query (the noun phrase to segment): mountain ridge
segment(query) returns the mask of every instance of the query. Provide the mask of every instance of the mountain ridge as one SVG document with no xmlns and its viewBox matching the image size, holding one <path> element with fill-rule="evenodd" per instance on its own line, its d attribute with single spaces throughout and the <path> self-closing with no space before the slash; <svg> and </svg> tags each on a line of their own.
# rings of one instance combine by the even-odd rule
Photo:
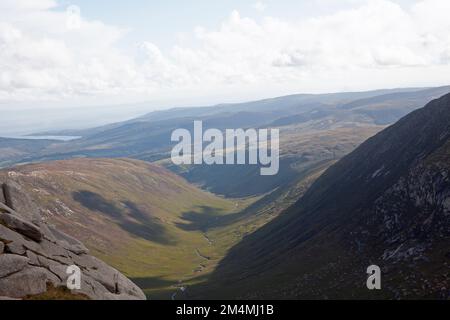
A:
<svg viewBox="0 0 450 320">
<path fill-rule="evenodd" d="M 221 283 L 220 278 L 226 278 L 231 283 L 230 292 L 235 292 L 233 297 L 265 297 L 276 296 L 288 298 L 365 298 L 384 297 L 395 298 L 424 296 L 435 297 L 448 296 L 445 290 L 450 284 L 450 275 L 446 269 L 446 244 L 450 241 L 449 200 L 450 93 L 431 102 L 423 108 L 413 112 L 360 145 L 357 149 L 333 165 L 321 175 L 299 201 L 273 221 L 246 238 L 234 248 L 222 262 L 211 279 L 210 286 L 214 287 Z M 384 280 L 386 287 L 385 291 L 374 293 L 365 289 L 365 268 L 371 264 L 378 264 L 386 274 Z M 409 283 L 402 280 L 401 275 L 412 278 Z M 429 272 L 429 268 L 435 268 L 435 274 Z M 431 220 L 436 228 L 429 227 Z M 426 285 L 422 287 L 420 281 L 425 281 Z M 388 202 L 392 207 L 382 205 Z M 320 252 L 319 257 L 313 252 Z"/>
</svg>

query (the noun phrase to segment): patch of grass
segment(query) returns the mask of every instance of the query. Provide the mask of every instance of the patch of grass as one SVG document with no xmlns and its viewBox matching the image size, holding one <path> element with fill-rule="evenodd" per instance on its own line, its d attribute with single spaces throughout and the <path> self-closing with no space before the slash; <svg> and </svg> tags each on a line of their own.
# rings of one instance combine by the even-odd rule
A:
<svg viewBox="0 0 450 320">
<path fill-rule="evenodd" d="M 72 293 L 68 288 L 64 287 L 57 287 L 55 288 L 52 284 L 48 284 L 47 286 L 47 290 L 46 292 L 41 294 L 28 296 L 23 299 L 26 300 L 90 300 L 89 297 L 83 294 L 77 293 Z"/>
</svg>

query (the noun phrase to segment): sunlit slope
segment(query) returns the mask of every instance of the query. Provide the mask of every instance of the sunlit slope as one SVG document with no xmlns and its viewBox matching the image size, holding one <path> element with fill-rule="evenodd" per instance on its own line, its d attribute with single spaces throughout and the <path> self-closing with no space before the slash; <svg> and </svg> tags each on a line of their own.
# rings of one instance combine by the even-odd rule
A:
<svg viewBox="0 0 450 320">
<path fill-rule="evenodd" d="M 181 178 L 161 167 L 136 160 L 122 159 L 77 159 L 68 161 L 59 161 L 33 165 L 28 165 L 0 171 L 0 180 L 6 180 L 27 192 L 48 220 L 62 230 L 78 238 L 90 248 L 92 253 L 133 278 L 142 278 L 140 284 L 145 287 L 155 287 L 168 286 L 191 273 L 206 261 L 203 256 L 213 256 L 215 249 L 208 241 L 201 228 L 197 228 L 195 223 L 207 226 L 209 222 L 241 209 L 242 201 L 234 201 L 223 199 L 194 187 Z M 195 216 L 195 222 L 191 221 Z"/>
<path fill-rule="evenodd" d="M 325 162 L 298 179 L 270 193 L 256 198 L 238 199 L 224 199 L 203 191 L 189 184 L 185 180 L 161 167 L 136 160 L 124 159 L 78 159 L 67 161 L 59 161 L 42 164 L 28 165 L 0 171 L 0 181 L 9 180 L 8 184 L 22 189 L 35 202 L 49 222 L 84 241 L 94 254 L 128 275 L 152 298 L 170 299 L 174 293 L 180 292 L 179 287 L 186 287 L 188 293 L 193 285 L 205 282 L 228 251 L 245 237 L 278 216 L 280 212 L 298 199 L 315 179 L 334 161 Z"/>
</svg>

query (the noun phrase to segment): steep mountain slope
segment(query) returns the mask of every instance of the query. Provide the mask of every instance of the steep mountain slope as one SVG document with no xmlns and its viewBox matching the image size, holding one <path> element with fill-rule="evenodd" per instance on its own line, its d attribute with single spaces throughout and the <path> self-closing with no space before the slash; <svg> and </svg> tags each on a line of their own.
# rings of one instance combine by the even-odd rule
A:
<svg viewBox="0 0 450 320">
<path fill-rule="evenodd" d="M 246 238 L 231 251 L 211 278 L 207 287 L 199 288 L 198 294 L 206 292 L 210 298 L 219 287 L 221 297 L 292 298 L 367 298 L 379 297 L 398 298 L 449 298 L 450 280 L 449 264 L 450 222 L 450 95 L 446 95 L 409 115 L 370 139 L 330 168 L 318 179 L 298 202 L 270 223 Z M 369 291 L 366 287 L 366 268 L 373 264 L 381 266 L 383 289 L 379 291 Z"/>
<path fill-rule="evenodd" d="M 200 190 L 174 174 L 158 166 L 135 160 L 123 159 L 77 159 L 68 161 L 61 161 L 17 167 L 0 171 L 0 181 L 6 181 L 11 188 L 19 190 L 40 210 L 40 214 L 53 226 L 84 242 L 94 255 L 110 264 L 131 277 L 138 278 L 139 284 L 146 288 L 155 288 L 161 285 L 170 286 L 185 276 L 191 274 L 204 260 L 197 252 L 207 256 L 215 255 L 214 247 L 210 246 L 203 231 L 191 226 L 194 222 L 206 225 L 210 222 L 241 209 L 242 201 L 226 200 Z M 21 202 L 17 201 L 14 205 L 17 210 L 28 212 L 28 208 L 21 208 Z M 192 217 L 196 217 L 195 222 L 191 221 Z"/>
</svg>

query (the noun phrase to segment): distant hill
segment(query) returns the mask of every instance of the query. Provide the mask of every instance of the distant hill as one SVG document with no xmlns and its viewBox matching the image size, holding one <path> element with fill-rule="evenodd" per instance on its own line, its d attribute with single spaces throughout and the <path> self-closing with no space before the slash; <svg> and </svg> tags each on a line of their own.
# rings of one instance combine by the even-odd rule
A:
<svg viewBox="0 0 450 320">
<path fill-rule="evenodd" d="M 14 163 L 23 158 L 27 157 L 31 154 L 37 153 L 51 145 L 53 143 L 57 143 L 57 141 L 51 140 L 40 140 L 18 139 L 0 138 L 0 168 L 3 166 L 7 166 Z"/>
<path fill-rule="evenodd" d="M 7 163 L 46 161 L 82 157 L 105 158 L 128 157 L 152 162 L 160 161 L 170 169 L 203 188 L 228 197 L 239 197 L 260 195 L 271 191 L 298 178 L 309 164 L 313 167 L 323 161 L 335 160 L 351 151 L 363 141 L 407 113 L 450 91 L 450 87 L 431 88 L 398 89 L 363 92 L 322 94 L 316 95 L 302 94 L 237 104 L 227 104 L 208 107 L 190 108 L 181 108 L 156 112 L 128 121 L 82 131 L 63 133 L 84 137 L 73 141 L 42 146 L 39 150 L 24 154 Z M 176 167 L 167 161 L 172 145 L 170 137 L 173 130 L 179 128 L 186 128 L 192 130 L 193 120 L 203 120 L 204 128 L 260 128 L 275 127 L 280 128 L 282 141 L 281 147 L 282 159 L 280 175 L 272 177 L 259 177 L 257 166 L 194 166 Z M 229 180 L 239 177 L 239 185 L 231 184 Z M 308 144 L 304 137 L 309 137 L 312 141 Z"/>
<path fill-rule="evenodd" d="M 429 298 L 450 299 L 450 270 L 450 93 L 411 113 L 368 140 L 321 175 L 301 199 L 277 218 L 246 238 L 229 252 L 205 287 L 198 288 L 198 294 L 205 297 L 252 298 L 381 298 Z M 377 264 L 382 270 L 382 291 L 370 291 L 366 288 L 367 266 Z"/>
<path fill-rule="evenodd" d="M 404 92 L 390 93 L 368 98 L 359 99 L 343 105 L 339 107 L 340 109 L 349 110 L 362 115 L 365 115 L 373 119 L 378 124 L 390 124 L 409 113 L 425 105 L 430 101 L 447 93 L 450 92 L 450 87 L 441 87 L 409 92 Z"/>
<path fill-rule="evenodd" d="M 59 159 L 81 155 L 93 157 L 103 157 L 129 156 L 146 160 L 159 157 L 166 157 L 171 144 L 170 137 L 171 132 L 177 128 L 185 128 L 190 129 L 194 120 L 203 120 L 205 128 L 241 128 L 267 126 L 272 124 L 283 125 L 282 119 L 290 116 L 299 121 L 288 124 L 300 123 L 310 119 L 310 113 L 316 114 L 313 119 L 326 119 L 340 111 L 341 116 L 339 121 L 356 121 L 355 117 L 358 116 L 360 121 L 376 123 L 377 119 L 366 115 L 362 116 L 359 112 L 353 112 L 348 106 L 354 101 L 371 103 L 373 98 L 387 95 L 397 102 L 392 104 L 391 109 L 409 111 L 413 108 L 417 108 L 423 100 L 430 100 L 438 97 L 450 91 L 450 87 L 442 87 L 426 89 L 397 89 L 350 93 L 341 93 L 310 95 L 306 94 L 289 96 L 244 103 L 193 108 L 182 108 L 153 112 L 145 116 L 123 122 L 86 130 L 76 131 L 64 131 L 64 135 L 82 136 L 83 138 L 46 149 L 30 158 Z M 398 117 L 390 121 L 397 121 Z M 397 95 L 401 97 L 396 100 Z"/>
</svg>

